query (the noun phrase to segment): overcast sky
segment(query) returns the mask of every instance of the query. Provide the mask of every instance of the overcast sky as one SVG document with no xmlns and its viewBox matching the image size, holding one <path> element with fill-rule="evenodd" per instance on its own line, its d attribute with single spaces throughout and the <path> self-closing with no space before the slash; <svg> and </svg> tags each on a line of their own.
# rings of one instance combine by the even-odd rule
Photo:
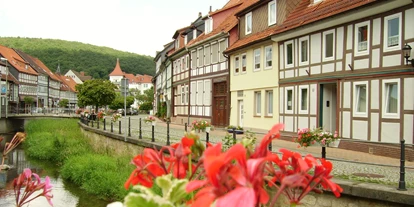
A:
<svg viewBox="0 0 414 207">
<path fill-rule="evenodd" d="M 99 46 L 107 46 L 118 50 L 153 56 L 157 50 L 162 50 L 163 45 L 171 41 L 174 34 L 177 29 L 187 26 L 197 18 L 199 11 L 204 15 L 209 11 L 210 5 L 215 10 L 224 6 L 229 0 L 0 0 L 0 37 L 26 37 L 58 39 L 81 42 Z"/>
</svg>

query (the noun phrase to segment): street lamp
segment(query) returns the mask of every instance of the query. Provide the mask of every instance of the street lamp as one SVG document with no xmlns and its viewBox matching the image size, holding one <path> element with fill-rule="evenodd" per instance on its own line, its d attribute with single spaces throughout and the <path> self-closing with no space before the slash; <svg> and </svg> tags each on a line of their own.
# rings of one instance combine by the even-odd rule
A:
<svg viewBox="0 0 414 207">
<path fill-rule="evenodd" d="M 410 45 L 406 44 L 402 49 L 404 58 L 406 59 L 406 63 L 407 65 L 410 61 L 411 63 L 411 64 L 414 68 L 414 61 L 413 59 L 409 60 L 408 58 L 410 57 L 411 51 L 412 49 Z"/>
<path fill-rule="evenodd" d="M 8 59 L 1 57 L 0 59 L 1 61 L 5 61 L 6 65 L 6 79 L 5 83 L 6 87 L 5 88 L 5 97 L 6 107 L 5 116 L 7 119 L 8 115 L 8 91 L 9 93 L 8 86 Z"/>
</svg>

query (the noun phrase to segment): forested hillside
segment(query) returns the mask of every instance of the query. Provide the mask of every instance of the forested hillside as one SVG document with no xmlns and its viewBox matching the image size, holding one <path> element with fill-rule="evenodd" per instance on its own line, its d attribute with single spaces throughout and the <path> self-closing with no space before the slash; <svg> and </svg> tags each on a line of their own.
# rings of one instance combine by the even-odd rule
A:
<svg viewBox="0 0 414 207">
<path fill-rule="evenodd" d="M 153 57 L 115 50 L 115 49 L 76 42 L 52 39 L 8 37 L 0 37 L 0 45 L 18 49 L 30 55 L 39 59 L 48 67 L 53 71 L 56 71 L 59 62 L 60 64 L 61 73 L 65 74 L 68 70 L 73 69 L 77 71 L 85 71 L 86 73 L 94 78 L 101 78 L 108 79 L 110 73 L 115 68 L 116 60 L 119 57 L 122 70 L 125 72 L 135 74 L 143 74 L 154 75 L 155 71 L 155 64 L 153 61 Z"/>
</svg>

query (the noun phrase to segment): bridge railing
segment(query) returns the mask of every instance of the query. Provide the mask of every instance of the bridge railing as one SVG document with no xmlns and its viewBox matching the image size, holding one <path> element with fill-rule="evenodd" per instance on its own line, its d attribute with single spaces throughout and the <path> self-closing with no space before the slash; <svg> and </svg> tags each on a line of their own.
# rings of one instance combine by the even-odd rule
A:
<svg viewBox="0 0 414 207">
<path fill-rule="evenodd" d="M 29 114 L 38 114 L 51 115 L 49 114 L 58 115 L 60 114 L 65 115 L 72 115 L 76 113 L 76 109 L 72 108 L 51 107 L 20 107 L 20 108 L 13 106 L 14 107 L 10 107 L 8 113 L 10 115 Z"/>
</svg>

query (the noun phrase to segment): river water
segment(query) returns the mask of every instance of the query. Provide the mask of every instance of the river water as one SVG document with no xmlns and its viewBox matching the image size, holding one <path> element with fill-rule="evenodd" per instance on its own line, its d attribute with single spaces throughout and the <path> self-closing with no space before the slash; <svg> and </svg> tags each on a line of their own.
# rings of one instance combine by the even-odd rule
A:
<svg viewBox="0 0 414 207">
<path fill-rule="evenodd" d="M 75 185 L 62 179 L 60 176 L 58 167 L 50 163 L 31 160 L 27 159 L 22 148 L 18 148 L 8 154 L 8 158 L 5 163 L 14 167 L 7 171 L 0 171 L 0 207 L 15 207 L 15 197 L 13 187 L 13 179 L 17 177 L 26 168 L 30 168 L 32 172 L 37 173 L 41 178 L 43 182 L 45 176 L 49 176 L 53 187 L 52 192 L 53 196 L 52 201 L 55 207 L 105 207 L 109 202 L 98 199 L 97 197 L 89 194 Z M 27 207 L 45 207 L 50 206 L 46 199 L 43 196 L 34 200 L 27 205 Z M 10 141 L 13 135 L 8 134 L 6 135 L 0 135 L 6 138 L 1 144 L 1 150 L 4 149 L 5 140 Z"/>
</svg>

